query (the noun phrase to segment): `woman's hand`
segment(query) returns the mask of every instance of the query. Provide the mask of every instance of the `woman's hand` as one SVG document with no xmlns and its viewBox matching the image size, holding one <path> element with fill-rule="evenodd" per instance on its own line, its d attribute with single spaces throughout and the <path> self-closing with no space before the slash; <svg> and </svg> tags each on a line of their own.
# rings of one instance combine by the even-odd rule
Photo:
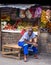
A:
<svg viewBox="0 0 51 65">
<path fill-rule="evenodd" d="M 38 44 L 37 43 L 33 43 L 33 46 L 38 47 Z"/>
<path fill-rule="evenodd" d="M 29 42 L 32 43 L 32 39 L 30 39 Z"/>
<path fill-rule="evenodd" d="M 32 44 L 32 42 L 28 40 L 25 39 L 25 41 L 24 39 L 25 43 L 30 44 Z"/>
</svg>

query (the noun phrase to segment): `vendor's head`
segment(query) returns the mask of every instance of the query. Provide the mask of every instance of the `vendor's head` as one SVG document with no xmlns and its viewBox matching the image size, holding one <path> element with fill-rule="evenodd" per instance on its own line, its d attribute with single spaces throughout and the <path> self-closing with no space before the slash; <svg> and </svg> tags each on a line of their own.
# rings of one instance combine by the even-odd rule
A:
<svg viewBox="0 0 51 65">
<path fill-rule="evenodd" d="M 31 26 L 30 28 L 29 26 L 28 31 L 29 36 L 31 36 L 33 32 L 33 28 Z"/>
</svg>

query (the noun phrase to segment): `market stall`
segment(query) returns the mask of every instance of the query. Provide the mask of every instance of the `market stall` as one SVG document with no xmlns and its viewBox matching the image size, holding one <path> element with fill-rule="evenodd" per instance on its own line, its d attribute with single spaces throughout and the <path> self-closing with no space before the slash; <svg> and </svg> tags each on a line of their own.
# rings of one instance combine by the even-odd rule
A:
<svg viewBox="0 0 51 65">
<path fill-rule="evenodd" d="M 35 34 L 38 35 L 39 31 L 40 33 L 39 40 L 41 41 L 37 41 L 40 43 L 38 43 L 39 45 L 39 49 L 43 51 L 41 52 L 46 52 L 50 49 L 47 49 L 48 45 L 48 43 L 50 43 L 49 41 L 47 44 L 47 39 L 50 35 L 47 33 L 51 33 L 51 21 L 50 23 L 51 19 L 50 21 L 51 17 L 50 12 L 51 12 L 50 8 L 45 7 L 45 8 L 42 6 L 37 6 L 34 4 L 30 5 L 32 4 L 28 5 L 29 4 L 25 5 L 9 5 L 2 7 L 1 8 L 1 25 L 2 39 L 2 45 L 5 44 L 9 43 L 7 44 L 14 44 L 12 43 L 17 44 L 18 41 L 22 35 L 28 28 L 28 27 L 32 26 Z M 49 53 L 51 53 L 50 50 Z"/>
<path fill-rule="evenodd" d="M 34 33 L 37 35 L 38 34 L 38 20 L 40 19 L 38 17 L 40 17 L 40 14 L 41 14 L 41 8 L 39 7 L 39 10 L 40 10 L 39 14 L 38 14 L 38 7 L 30 7 L 25 9 L 20 9 L 20 8 L 10 8 L 10 7 L 4 7 L 4 8 L 1 8 L 1 31 L 2 31 L 2 44 L 7 44 L 7 43 L 17 43 L 19 39 L 21 37 L 21 32 L 25 30 L 26 31 L 28 29 L 28 27 L 33 26 Z M 38 16 L 39 15 L 39 16 Z"/>
</svg>

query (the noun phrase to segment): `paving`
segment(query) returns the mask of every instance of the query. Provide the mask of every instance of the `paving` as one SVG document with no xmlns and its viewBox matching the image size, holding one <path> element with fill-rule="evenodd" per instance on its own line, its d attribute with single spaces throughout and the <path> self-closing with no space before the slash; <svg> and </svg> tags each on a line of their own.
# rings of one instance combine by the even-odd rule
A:
<svg viewBox="0 0 51 65">
<path fill-rule="evenodd" d="M 36 59 L 32 56 L 30 56 L 28 57 L 28 61 L 26 62 L 23 61 L 23 59 L 19 60 L 11 58 L 9 58 L 3 57 L 0 53 L 0 65 L 51 65 L 51 55 L 39 55 L 39 59 Z"/>
</svg>

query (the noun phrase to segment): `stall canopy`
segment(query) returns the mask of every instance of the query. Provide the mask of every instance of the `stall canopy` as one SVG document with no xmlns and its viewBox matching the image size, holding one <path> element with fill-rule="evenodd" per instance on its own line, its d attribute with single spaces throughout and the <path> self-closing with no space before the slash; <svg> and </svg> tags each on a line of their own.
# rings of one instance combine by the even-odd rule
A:
<svg viewBox="0 0 51 65">
<path fill-rule="evenodd" d="M 35 4 L 14 4 L 8 5 L 0 4 L 0 8 L 4 7 L 8 7 L 17 8 L 24 9 L 32 7 L 30 6 L 35 6 Z"/>
</svg>

